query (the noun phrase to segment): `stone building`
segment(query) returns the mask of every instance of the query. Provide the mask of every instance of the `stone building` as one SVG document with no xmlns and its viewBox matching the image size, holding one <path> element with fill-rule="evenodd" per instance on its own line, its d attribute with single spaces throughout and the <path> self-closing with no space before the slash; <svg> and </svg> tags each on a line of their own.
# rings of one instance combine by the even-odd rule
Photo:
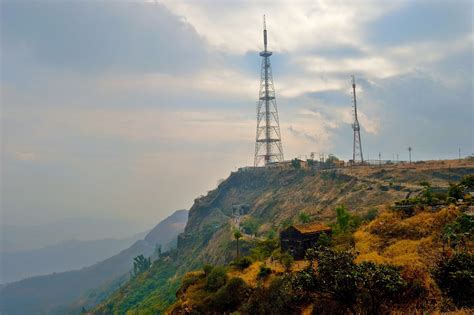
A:
<svg viewBox="0 0 474 315">
<path fill-rule="evenodd" d="M 325 225 L 318 223 L 311 223 L 305 224 L 295 225 L 291 226 L 284 230 L 280 232 L 280 236 L 281 248 L 282 252 L 287 252 L 293 256 L 296 260 L 300 260 L 304 258 L 306 250 L 313 247 L 315 245 L 322 233 L 324 233 L 327 235 L 331 235 L 332 229 Z"/>
</svg>

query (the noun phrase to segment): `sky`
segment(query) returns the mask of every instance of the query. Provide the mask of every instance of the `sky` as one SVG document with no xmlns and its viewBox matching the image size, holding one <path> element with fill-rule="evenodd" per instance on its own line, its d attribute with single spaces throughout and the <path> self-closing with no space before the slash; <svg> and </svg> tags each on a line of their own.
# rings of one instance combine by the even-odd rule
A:
<svg viewBox="0 0 474 315">
<path fill-rule="evenodd" d="M 278 106 L 285 159 L 309 156 L 311 152 L 333 154 L 347 160 L 352 154 L 351 74 L 356 77 L 359 117 L 364 158 L 375 159 L 380 151 L 383 159 L 408 159 L 407 147 L 411 146 L 413 159 L 457 158 L 460 147 L 463 156 L 474 153 L 473 128 L 473 6 L 471 1 L 401 1 L 336 1 L 330 0 L 308 1 L 134 1 L 92 0 L 22 1 L 1 0 L 1 163 L 2 221 L 11 224 L 35 224 L 75 217 L 120 218 L 144 227 L 151 227 L 174 210 L 191 207 L 195 198 L 206 193 L 239 167 L 253 164 L 256 119 L 255 107 L 258 94 L 261 57 L 257 53 L 263 49 L 262 15 L 266 14 L 269 48 L 274 53 L 271 59 Z"/>
</svg>

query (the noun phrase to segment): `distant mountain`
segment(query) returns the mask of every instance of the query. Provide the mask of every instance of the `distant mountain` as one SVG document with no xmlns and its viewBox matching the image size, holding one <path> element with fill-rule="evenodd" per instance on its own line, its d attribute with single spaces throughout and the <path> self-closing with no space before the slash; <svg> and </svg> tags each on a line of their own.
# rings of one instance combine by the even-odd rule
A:
<svg viewBox="0 0 474 315">
<path fill-rule="evenodd" d="M 106 287 L 118 285 L 126 279 L 133 265 L 133 258 L 141 254 L 148 256 L 152 254 L 157 244 L 165 248 L 176 241 L 177 235 L 183 231 L 187 221 L 188 211 L 180 209 L 159 223 L 144 239 L 136 242 L 130 247 L 103 261 L 83 269 L 30 278 L 0 287 L 0 311 L 1 315 L 18 314 L 58 314 L 79 313 L 66 307 L 82 297 L 87 297 L 87 293 L 98 287 Z M 88 297 L 92 301 L 99 301 L 107 296 Z"/>
<path fill-rule="evenodd" d="M 110 238 L 119 239 L 127 238 L 136 233 L 146 230 L 141 226 L 119 219 L 105 219 L 86 217 L 84 218 L 68 218 L 45 224 L 26 226 L 19 226 L 4 224 L 0 225 L 0 249 L 2 252 L 25 251 L 56 245 L 67 240 L 98 240 Z"/>
<path fill-rule="evenodd" d="M 6 252 L 0 252 L 0 259 L 2 267 L 0 271 L 0 283 L 4 283 L 22 280 L 29 277 L 49 274 L 55 272 L 61 272 L 78 269 L 97 263 L 116 254 L 130 246 L 138 240 L 143 238 L 146 233 L 140 233 L 131 237 L 123 239 L 110 239 L 83 241 L 79 240 L 72 240 L 63 242 L 56 245 L 44 247 L 44 248 L 26 251 Z"/>
</svg>

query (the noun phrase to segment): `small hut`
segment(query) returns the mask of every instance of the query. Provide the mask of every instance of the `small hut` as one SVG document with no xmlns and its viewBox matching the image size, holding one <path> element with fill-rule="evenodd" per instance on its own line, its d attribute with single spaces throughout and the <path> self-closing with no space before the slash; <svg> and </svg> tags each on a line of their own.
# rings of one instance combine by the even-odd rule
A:
<svg viewBox="0 0 474 315">
<path fill-rule="evenodd" d="M 310 223 L 308 224 L 293 225 L 282 231 L 280 233 L 281 248 L 282 252 L 287 252 L 293 256 L 296 260 L 300 260 L 304 258 L 306 250 L 313 247 L 315 245 L 322 233 L 325 233 L 326 235 L 330 235 L 332 231 L 330 227 L 319 223 Z"/>
</svg>

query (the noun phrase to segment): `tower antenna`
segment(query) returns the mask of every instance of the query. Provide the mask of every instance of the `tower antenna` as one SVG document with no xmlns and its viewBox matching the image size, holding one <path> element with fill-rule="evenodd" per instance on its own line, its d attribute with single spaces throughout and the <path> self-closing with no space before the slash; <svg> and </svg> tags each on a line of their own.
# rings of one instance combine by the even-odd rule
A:
<svg viewBox="0 0 474 315">
<path fill-rule="evenodd" d="M 352 74 L 352 79 L 353 101 L 353 111 L 354 121 L 352 125 L 353 131 L 353 163 L 357 163 L 356 162 L 359 157 L 361 163 L 365 162 L 364 161 L 363 157 L 361 140 L 360 133 L 360 125 L 358 119 L 357 111 L 356 88 L 355 79 L 353 75 Z"/>
<path fill-rule="evenodd" d="M 262 57 L 260 86 L 259 93 L 259 98 L 257 102 L 257 121 L 256 138 L 254 162 L 254 166 L 259 166 L 263 162 L 265 166 L 269 163 L 283 161 L 283 150 L 282 146 L 278 112 L 275 97 L 275 92 L 273 82 L 272 71 L 270 61 L 271 52 L 267 50 L 267 33 L 265 15 L 263 17 L 263 28 L 264 50 L 258 54 Z"/>
</svg>

